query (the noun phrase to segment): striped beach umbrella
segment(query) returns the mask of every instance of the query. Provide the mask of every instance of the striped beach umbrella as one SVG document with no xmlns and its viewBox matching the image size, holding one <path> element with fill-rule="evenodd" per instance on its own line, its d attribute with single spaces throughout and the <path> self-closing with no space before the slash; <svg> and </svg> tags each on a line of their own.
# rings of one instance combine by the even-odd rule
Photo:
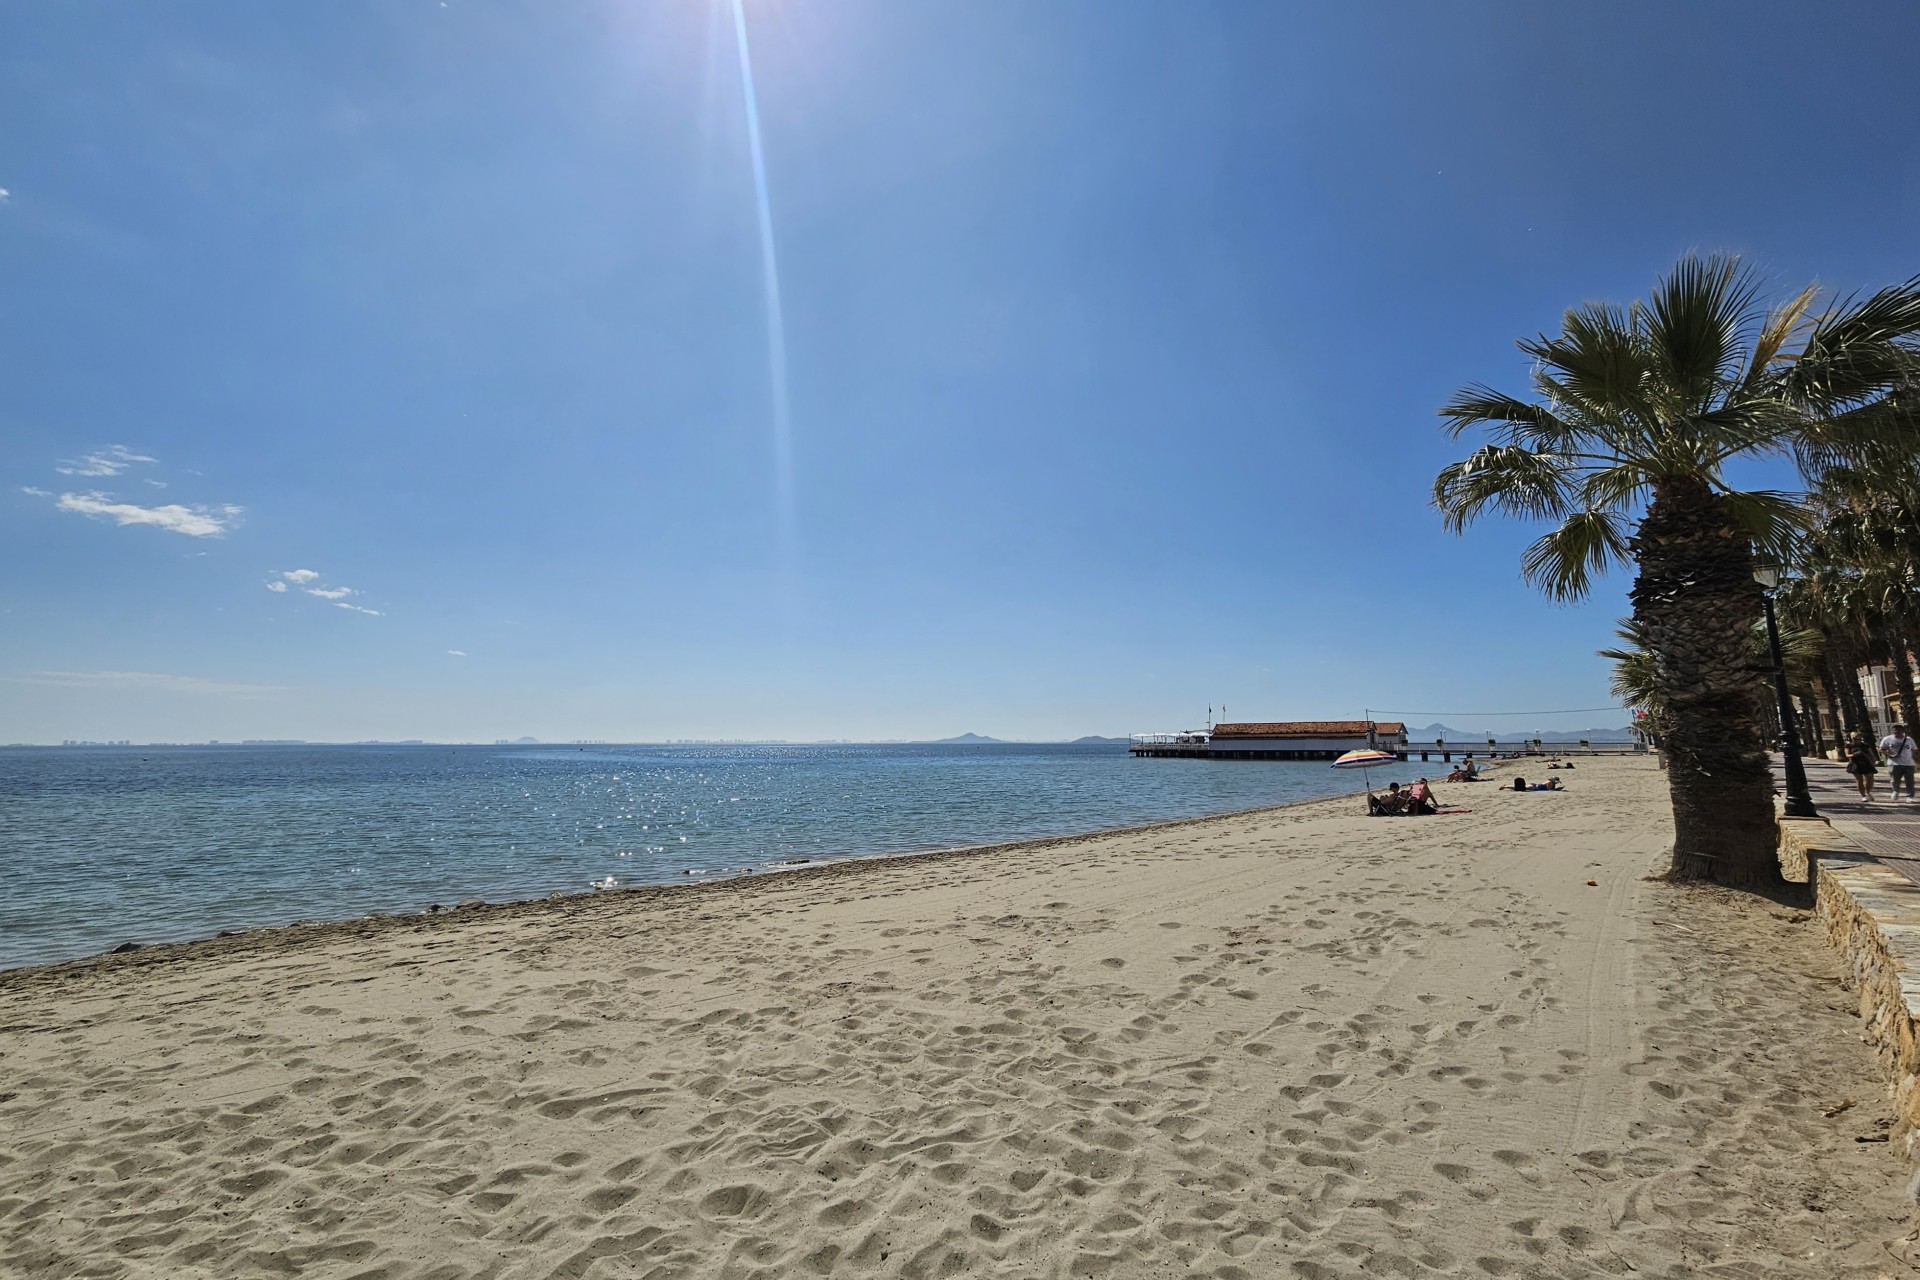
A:
<svg viewBox="0 0 1920 1280">
<path fill-rule="evenodd" d="M 1332 768 L 1360 768 L 1363 772 L 1363 781 L 1370 791 L 1371 786 L 1368 768 L 1394 763 L 1397 758 L 1391 753 L 1375 749 L 1364 749 L 1346 752 L 1332 762 Z"/>
</svg>

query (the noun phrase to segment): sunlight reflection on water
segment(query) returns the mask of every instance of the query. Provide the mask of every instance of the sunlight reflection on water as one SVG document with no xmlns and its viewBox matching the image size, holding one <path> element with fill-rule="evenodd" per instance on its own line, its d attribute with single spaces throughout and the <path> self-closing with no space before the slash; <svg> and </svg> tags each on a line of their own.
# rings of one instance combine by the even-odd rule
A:
<svg viewBox="0 0 1920 1280">
<path fill-rule="evenodd" d="M 9 874 L 0 913 L 0 967 L 92 954 L 126 941 L 180 940 L 265 924 L 405 911 L 477 897 L 497 902 L 600 887 L 676 882 L 827 858 L 876 855 L 1033 838 L 1244 809 L 1352 791 L 1360 781 L 1313 762 L 1133 760 L 1121 746 L 1009 745 L 986 746 L 263 747 L 0 750 L 0 814 Z M 1373 772 L 1376 785 L 1431 769 L 1414 763 Z"/>
</svg>

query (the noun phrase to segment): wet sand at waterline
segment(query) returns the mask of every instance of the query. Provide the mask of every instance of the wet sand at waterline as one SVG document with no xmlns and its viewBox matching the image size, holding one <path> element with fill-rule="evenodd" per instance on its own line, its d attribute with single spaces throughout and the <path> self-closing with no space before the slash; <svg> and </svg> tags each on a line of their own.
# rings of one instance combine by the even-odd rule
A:
<svg viewBox="0 0 1920 1280">
<path fill-rule="evenodd" d="M 1562 795 L 1515 794 L 1488 783 L 1440 788 L 1471 814 L 1367 820 L 1356 798 L 982 853 L 854 863 L 751 881 L 280 931 L 0 976 L 0 1274 L 11 1276 L 951 1276 L 1872 1276 L 1907 1274 L 1902 1165 L 1884 1142 L 1885 1094 L 1830 951 L 1800 914 L 1761 899 L 1649 882 L 1671 837 L 1662 778 L 1648 760 L 1582 761 Z"/>
</svg>

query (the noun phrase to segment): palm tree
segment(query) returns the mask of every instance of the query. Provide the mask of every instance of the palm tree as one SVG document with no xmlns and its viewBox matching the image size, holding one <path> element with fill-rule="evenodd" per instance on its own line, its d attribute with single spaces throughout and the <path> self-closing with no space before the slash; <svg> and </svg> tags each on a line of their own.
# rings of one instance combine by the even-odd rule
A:
<svg viewBox="0 0 1920 1280">
<path fill-rule="evenodd" d="M 1655 680 L 1653 655 L 1646 645 L 1643 627 L 1631 618 L 1618 619 L 1616 630 L 1620 645 L 1598 650 L 1597 655 L 1614 663 L 1608 691 L 1623 706 L 1643 713 L 1647 730 L 1658 752 L 1662 768 L 1666 768 L 1665 737 L 1667 726 L 1667 713 Z"/>
<path fill-rule="evenodd" d="M 1920 633 L 1920 470 L 1911 459 L 1902 464 L 1881 457 L 1868 467 L 1834 467 L 1821 477 L 1816 496 L 1823 518 L 1802 553 L 1815 566 L 1852 577 L 1855 622 L 1877 642 L 1872 646 L 1884 653 L 1894 669 L 1902 719 L 1911 726 L 1920 718 L 1920 698 L 1909 653 Z"/>
<path fill-rule="evenodd" d="M 1814 314 L 1815 287 L 1771 308 L 1761 306 L 1755 279 L 1730 256 L 1689 257 L 1657 282 L 1649 299 L 1624 307 L 1590 302 L 1567 312 L 1560 331 L 1518 344 L 1533 360 L 1533 400 L 1520 400 L 1483 385 L 1468 386 L 1440 411 L 1454 436 L 1483 427 L 1492 439 L 1435 478 L 1434 501 L 1455 533 L 1488 511 L 1558 523 L 1523 556 L 1523 576 L 1558 601 L 1578 600 L 1609 565 L 1634 564 L 1633 615 L 1654 658 L 1654 683 L 1667 714 L 1668 777 L 1676 829 L 1670 876 L 1760 887 L 1779 882 L 1771 780 L 1748 640 L 1763 604 L 1752 574 L 1754 545 L 1779 548 L 1804 521 L 1797 495 L 1737 490 L 1725 478 L 1730 461 L 1769 454 L 1793 457 L 1805 475 L 1854 459 L 1874 448 L 1913 453 L 1914 425 L 1893 393 L 1920 382 L 1920 277 Z"/>
<path fill-rule="evenodd" d="M 1791 558 L 1796 575 L 1783 582 L 1776 599 L 1785 625 L 1814 633 L 1818 638 L 1817 651 L 1812 656 L 1812 667 L 1827 695 L 1838 741 L 1852 735 L 1872 737 L 1867 703 L 1855 671 L 1871 657 L 1871 646 L 1863 613 L 1867 600 L 1851 571 L 1826 554 L 1824 541 L 1817 536 L 1799 541 Z"/>
<path fill-rule="evenodd" d="M 1614 663 L 1608 690 L 1623 706 L 1643 712 L 1649 729 L 1661 747 L 1664 765 L 1664 739 L 1670 716 L 1657 682 L 1655 656 L 1646 643 L 1644 626 L 1631 617 L 1619 619 L 1615 631 L 1620 644 L 1595 651 L 1597 655 Z M 1821 637 L 1814 631 L 1790 624 L 1780 628 L 1782 659 L 1791 679 L 1804 685 L 1820 655 Z M 1768 700 L 1773 690 L 1769 679 L 1771 657 L 1764 627 L 1756 626 L 1748 638 L 1753 696 Z"/>
<path fill-rule="evenodd" d="M 1663 733 L 1666 713 L 1654 675 L 1653 655 L 1646 645 L 1643 628 L 1632 618 L 1618 619 L 1616 635 L 1621 643 L 1617 646 L 1598 650 L 1596 655 L 1613 661 L 1614 668 L 1609 685 L 1609 693 L 1625 707 L 1645 712 L 1656 734 Z"/>
</svg>

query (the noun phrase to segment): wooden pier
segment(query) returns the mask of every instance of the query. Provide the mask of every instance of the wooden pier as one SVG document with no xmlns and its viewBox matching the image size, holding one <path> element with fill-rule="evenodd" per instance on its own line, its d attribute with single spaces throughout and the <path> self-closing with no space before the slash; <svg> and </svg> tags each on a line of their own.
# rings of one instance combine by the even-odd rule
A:
<svg viewBox="0 0 1920 1280">
<path fill-rule="evenodd" d="M 1499 759 L 1644 754 L 1647 746 L 1634 741 L 1604 741 L 1565 743 L 1522 739 L 1470 742 L 1399 743 L 1380 747 L 1394 755 L 1398 762 L 1454 763 L 1471 755 L 1476 763 Z M 1128 746 L 1131 755 L 1141 758 L 1183 758 L 1187 759 L 1333 761 L 1342 750 L 1319 748 L 1287 749 L 1248 749 L 1196 740 L 1189 735 L 1141 735 Z"/>
<path fill-rule="evenodd" d="M 1199 759 L 1214 758 L 1207 744 L 1133 743 L 1129 747 L 1130 753 L 1137 757 L 1194 758 Z"/>
</svg>

